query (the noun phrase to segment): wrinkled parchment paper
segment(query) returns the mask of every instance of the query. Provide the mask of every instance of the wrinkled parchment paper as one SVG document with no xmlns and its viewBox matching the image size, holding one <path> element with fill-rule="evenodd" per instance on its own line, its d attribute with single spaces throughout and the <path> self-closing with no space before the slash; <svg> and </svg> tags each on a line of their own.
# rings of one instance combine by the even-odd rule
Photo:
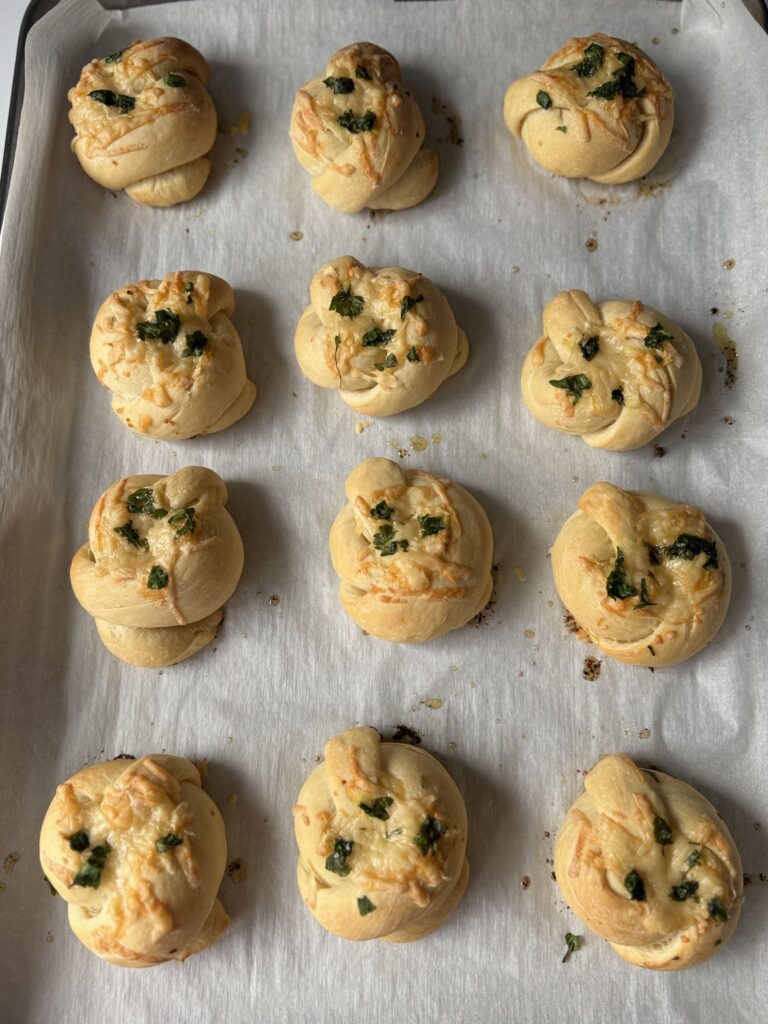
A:
<svg viewBox="0 0 768 1024">
<path fill-rule="evenodd" d="M 32 1022 L 329 1022 L 760 1021 L 768 1001 L 765 936 L 768 918 L 765 677 L 766 541 L 765 348 L 768 151 L 765 82 L 768 40 L 736 0 L 553 3 L 457 0 L 431 2 L 202 0 L 107 14 L 92 0 L 65 0 L 28 36 L 26 98 L 2 243 L 2 688 L 0 700 L 0 894 L 1 1018 L 8 1024 Z M 49 895 L 37 858 L 38 827 L 56 785 L 84 764 L 116 755 L 166 751 L 208 760 L 208 788 L 225 815 L 231 860 L 241 859 L 247 878 L 222 882 L 232 930 L 211 950 L 184 963 L 135 972 L 111 967 L 91 955 L 69 932 L 63 902 Z M 370 723 L 387 735 L 401 722 L 413 728 L 454 773 L 469 806 L 471 881 L 464 902 L 441 932 L 411 947 L 346 943 L 320 930 L 296 890 L 291 804 L 329 736 L 355 723 Z M 554 831 L 594 761 L 616 750 L 683 776 L 717 804 L 737 840 L 750 881 L 740 927 L 725 951 L 705 966 L 676 976 L 632 969 L 594 936 L 563 966 L 565 931 L 586 932 L 565 906 L 551 877 Z M 246 547 L 246 569 L 216 643 L 189 662 L 163 672 L 130 669 L 108 654 L 69 589 L 68 567 L 98 493 L 125 473 L 170 471 L 197 462 L 223 475 Z M 582 677 L 587 647 L 566 631 L 550 572 L 547 549 L 584 489 L 598 478 L 700 504 L 726 543 L 735 568 L 729 618 L 710 648 L 687 664 L 657 673 L 604 660 L 597 681 Z M 479 498 L 493 523 L 498 580 L 495 602 L 477 624 L 415 649 L 364 637 L 339 606 L 326 540 L 350 468 L 375 454 L 457 478 Z M 88 363 L 88 336 L 97 305 L 116 286 L 180 268 L 212 270 L 235 286 L 238 325 L 259 395 L 251 415 L 224 434 L 171 445 L 135 437 L 118 422 Z M 664 311 L 696 340 L 706 375 L 700 406 L 651 446 L 630 454 L 605 453 L 541 427 L 521 404 L 518 379 L 524 353 L 540 334 L 541 310 L 556 290 L 583 286 L 597 299 L 638 297 Z M 444 288 L 472 344 L 469 364 L 422 407 L 358 431 L 355 412 L 299 375 L 291 342 L 312 273 L 326 259 L 342 254 L 421 270 Z M 69 152 L 66 92 L 87 60 L 141 37 L 180 34 L 205 52 L 221 123 L 210 184 L 198 200 L 169 211 L 145 209 L 90 182 Z M 677 123 L 670 147 L 647 182 L 614 188 L 555 178 L 536 166 L 502 125 L 501 100 L 511 80 L 536 67 L 568 37 L 599 29 L 635 41 L 661 64 L 677 92 Z M 338 46 L 371 38 L 397 54 L 442 159 L 438 190 L 421 208 L 400 214 L 345 216 L 323 206 L 293 158 L 287 132 L 293 94 Z M 248 134 L 231 132 L 243 110 L 251 114 Z M 728 367 L 718 344 L 734 346 Z"/>
</svg>

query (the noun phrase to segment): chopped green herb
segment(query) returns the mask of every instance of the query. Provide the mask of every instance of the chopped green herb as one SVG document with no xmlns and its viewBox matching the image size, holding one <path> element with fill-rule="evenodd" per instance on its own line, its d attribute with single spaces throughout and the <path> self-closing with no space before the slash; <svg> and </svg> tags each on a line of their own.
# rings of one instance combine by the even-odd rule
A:
<svg viewBox="0 0 768 1024">
<path fill-rule="evenodd" d="M 671 844 L 673 841 L 672 829 L 664 819 L 657 815 L 654 818 L 653 829 L 655 842 L 663 846 Z"/>
<path fill-rule="evenodd" d="M 393 804 L 394 800 L 390 797 L 377 797 L 369 804 L 360 802 L 359 806 L 367 815 L 383 821 L 389 820 L 388 808 Z"/>
<path fill-rule="evenodd" d="M 82 865 L 73 880 L 72 884 L 83 887 L 99 888 L 103 871 L 111 848 L 107 842 L 91 849 L 88 861 Z"/>
<path fill-rule="evenodd" d="M 155 847 L 158 853 L 163 854 L 167 852 L 174 847 L 182 844 L 183 838 L 173 833 L 169 833 L 157 839 L 155 843 Z"/>
<path fill-rule="evenodd" d="M 589 362 L 595 357 L 599 350 L 599 339 L 597 336 L 593 336 L 579 343 L 579 347 L 585 360 Z"/>
<path fill-rule="evenodd" d="M 396 332 L 394 329 L 388 330 L 382 330 L 375 326 L 363 335 L 361 343 L 363 347 L 369 347 L 385 345 L 393 338 Z"/>
<path fill-rule="evenodd" d="M 364 307 L 364 299 L 360 296 L 352 295 L 351 286 L 344 290 L 338 292 L 333 296 L 328 310 L 335 312 L 343 317 L 354 318 L 360 314 Z"/>
<path fill-rule="evenodd" d="M 186 86 L 186 79 L 182 76 L 171 72 L 167 72 L 162 79 L 163 83 L 174 88 L 180 88 Z"/>
<path fill-rule="evenodd" d="M 675 901 L 682 902 L 695 895 L 699 887 L 699 882 L 694 880 L 683 880 L 679 885 L 673 886 L 669 893 L 669 897 Z"/>
<path fill-rule="evenodd" d="M 556 126 L 555 130 L 559 131 L 563 133 L 567 133 L 568 130 L 567 126 L 561 125 L 560 126 Z"/>
<path fill-rule="evenodd" d="M 627 875 L 624 880 L 624 886 L 629 894 L 632 901 L 642 902 L 646 900 L 646 895 L 643 881 L 637 871 L 633 869 Z"/>
<path fill-rule="evenodd" d="M 174 532 L 177 539 L 185 534 L 194 532 L 196 526 L 195 515 L 195 510 L 192 506 L 175 512 L 167 521 L 172 525 L 181 524 L 179 529 Z"/>
<path fill-rule="evenodd" d="M 328 856 L 325 862 L 325 869 L 344 877 L 350 873 L 351 867 L 348 862 L 350 856 L 354 845 L 353 841 L 338 837 L 335 840 L 332 854 Z"/>
<path fill-rule="evenodd" d="M 549 109 L 552 105 L 552 100 L 550 95 L 546 91 L 538 90 L 536 97 L 536 101 L 538 105 L 544 109 Z"/>
<path fill-rule="evenodd" d="M 155 565 L 151 569 L 148 576 L 147 585 L 148 589 L 164 589 L 167 585 L 169 581 L 168 573 L 159 565 Z"/>
<path fill-rule="evenodd" d="M 701 859 L 701 850 L 694 850 L 689 856 L 686 861 L 687 866 L 688 870 L 698 864 Z"/>
<path fill-rule="evenodd" d="M 726 909 L 723 905 L 719 896 L 716 896 L 709 900 L 707 907 L 708 909 L 709 916 L 719 923 L 725 923 L 728 919 L 728 914 Z"/>
<path fill-rule="evenodd" d="M 446 528 L 443 518 L 438 516 L 421 515 L 417 517 L 420 528 L 420 535 L 423 537 L 435 535 Z"/>
<path fill-rule="evenodd" d="M 144 514 L 156 519 L 164 518 L 168 514 L 167 510 L 154 505 L 154 495 L 151 488 L 145 487 L 138 489 L 127 496 L 126 501 L 127 510 L 131 513 Z"/>
<path fill-rule="evenodd" d="M 104 58 L 104 63 L 109 64 L 120 63 L 122 60 L 123 50 L 111 54 Z"/>
<path fill-rule="evenodd" d="M 575 71 L 579 77 L 588 78 L 592 77 L 603 64 L 604 51 L 603 47 L 596 43 L 592 43 L 585 49 L 582 61 L 572 66 L 571 70 Z"/>
<path fill-rule="evenodd" d="M 645 347 L 653 349 L 663 349 L 663 341 L 672 341 L 672 335 L 664 330 L 661 324 L 657 323 L 649 332 L 644 339 Z"/>
<path fill-rule="evenodd" d="M 384 362 L 374 363 L 374 368 L 379 371 L 382 371 L 396 367 L 398 365 L 396 357 L 392 353 L 388 353 Z"/>
<path fill-rule="evenodd" d="M 347 94 L 353 92 L 355 88 L 355 84 L 352 78 L 341 76 L 338 77 L 330 76 L 322 80 L 324 84 L 335 94 Z"/>
<path fill-rule="evenodd" d="M 428 816 L 423 822 L 419 831 L 413 841 L 424 858 L 429 852 L 436 853 L 438 843 L 448 831 L 447 827 L 443 822 Z"/>
<path fill-rule="evenodd" d="M 639 98 L 645 95 L 645 88 L 638 89 L 633 77 L 635 70 L 635 59 L 626 53 L 618 53 L 617 57 L 622 66 L 613 72 L 612 79 L 586 94 L 594 97 L 613 101 L 618 95 L 626 99 Z"/>
<path fill-rule="evenodd" d="M 611 391 L 611 399 L 617 403 L 621 407 L 625 405 L 623 389 L 621 386 Z"/>
<path fill-rule="evenodd" d="M 670 558 L 681 558 L 689 561 L 701 554 L 705 554 L 707 558 L 702 567 L 718 569 L 719 565 L 717 555 L 716 543 L 696 535 L 686 534 L 680 534 L 671 545 L 656 549 L 658 553 Z"/>
<path fill-rule="evenodd" d="M 121 114 L 129 112 L 134 109 L 136 101 L 135 98 L 122 94 L 118 94 L 111 90 L 100 89 L 89 92 L 89 97 L 95 101 L 109 107 L 117 107 Z"/>
<path fill-rule="evenodd" d="M 375 905 L 370 900 L 366 895 L 358 898 L 357 903 L 360 916 L 365 916 L 376 909 Z"/>
<path fill-rule="evenodd" d="M 365 80 L 372 80 L 370 75 L 365 68 L 361 66 L 356 66 L 356 77 Z"/>
<path fill-rule="evenodd" d="M 187 304 L 192 304 L 193 300 L 194 284 L 191 282 L 186 282 L 184 286 L 184 292 L 186 296 L 186 300 Z"/>
<path fill-rule="evenodd" d="M 69 837 L 69 845 L 71 849 L 77 852 L 82 852 L 88 849 L 90 842 L 87 832 L 83 830 L 78 830 Z"/>
<path fill-rule="evenodd" d="M 143 548 L 148 549 L 148 540 L 145 538 L 141 538 L 133 526 L 130 519 L 124 525 L 114 528 L 114 531 L 125 539 L 128 543 L 137 548 Z"/>
<path fill-rule="evenodd" d="M 340 126 L 353 134 L 360 134 L 366 132 L 371 131 L 376 121 L 376 117 L 375 113 L 369 110 L 362 116 L 355 116 L 350 108 L 336 119 Z"/>
<path fill-rule="evenodd" d="M 563 963 L 567 962 L 570 958 L 573 952 L 578 951 L 581 947 L 583 943 L 583 937 L 569 932 L 564 935 L 567 946 L 566 952 L 561 961 Z"/>
<path fill-rule="evenodd" d="M 420 358 L 416 349 L 415 346 L 411 346 L 407 352 L 406 357 L 409 362 L 420 362 Z"/>
<path fill-rule="evenodd" d="M 183 357 L 199 356 L 207 348 L 208 340 L 205 334 L 201 330 L 197 330 L 192 333 L 185 335 L 186 341 L 186 347 L 182 354 Z"/>
<path fill-rule="evenodd" d="M 407 313 L 418 303 L 423 301 L 423 295 L 419 294 L 414 298 L 407 296 L 402 300 L 400 311 L 401 320 L 405 320 Z"/>
<path fill-rule="evenodd" d="M 389 523 L 383 525 L 379 531 L 374 535 L 372 541 L 373 545 L 382 557 L 394 555 L 400 547 L 403 551 L 408 551 L 409 543 L 407 540 L 395 540 L 395 528 Z"/>
<path fill-rule="evenodd" d="M 583 374 L 578 374 L 558 379 L 549 380 L 549 384 L 556 388 L 566 390 L 574 406 L 579 401 L 584 391 L 591 389 L 592 385 L 589 379 Z"/>
<path fill-rule="evenodd" d="M 644 576 L 641 581 L 640 588 L 639 601 L 634 605 L 634 609 L 642 609 L 651 606 L 655 606 L 655 603 L 648 600 L 646 579 Z"/>
<path fill-rule="evenodd" d="M 140 341 L 159 340 L 164 344 L 172 342 L 178 334 L 180 326 L 180 317 L 168 308 L 155 311 L 155 322 L 149 321 L 139 322 L 136 327 L 137 335 Z"/>
<path fill-rule="evenodd" d="M 383 499 L 370 509 L 371 518 L 383 520 L 389 520 L 392 516 L 394 509 Z"/>
<path fill-rule="evenodd" d="M 622 550 L 617 547 L 615 564 L 613 569 L 607 578 L 606 592 L 608 597 L 615 599 L 624 599 L 638 595 L 637 589 L 626 581 L 626 570 L 624 566 L 624 556 Z"/>
</svg>

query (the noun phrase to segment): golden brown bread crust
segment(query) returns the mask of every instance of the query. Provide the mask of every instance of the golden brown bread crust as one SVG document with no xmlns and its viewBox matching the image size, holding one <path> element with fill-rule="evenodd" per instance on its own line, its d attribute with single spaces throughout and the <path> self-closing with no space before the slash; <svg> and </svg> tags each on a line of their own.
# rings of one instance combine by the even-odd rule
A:
<svg viewBox="0 0 768 1024">
<path fill-rule="evenodd" d="M 639 966 L 665 971 L 679 970 L 701 963 L 723 947 L 735 929 L 744 895 L 740 856 L 722 819 L 703 796 L 686 783 L 657 770 L 641 770 L 625 755 L 613 755 L 604 758 L 585 776 L 585 791 L 571 806 L 558 833 L 555 851 L 556 880 L 567 903 L 586 925 L 609 942 L 622 959 Z"/>
<path fill-rule="evenodd" d="M 200 467 L 188 467 L 166 477 L 145 474 L 123 478 L 106 490 L 94 506 L 89 523 L 89 540 L 74 556 L 69 573 L 77 601 L 97 620 L 100 635 L 109 649 L 124 660 L 142 667 L 173 664 L 193 654 L 213 638 L 221 618 L 220 608 L 234 592 L 242 572 L 244 557 L 241 535 L 226 509 L 227 491 L 223 481 L 213 471 Z"/>
<path fill-rule="evenodd" d="M 211 166 L 205 156 L 214 144 L 216 132 L 216 111 L 207 89 L 208 67 L 200 52 L 180 39 L 168 37 L 134 42 L 117 54 L 94 60 L 83 68 L 79 82 L 67 94 L 72 107 L 68 118 L 77 132 L 71 146 L 86 174 L 108 189 L 125 189 L 136 202 L 154 206 L 170 206 L 191 199 L 203 188 Z"/>
<path fill-rule="evenodd" d="M 629 42 L 599 33 L 586 37 L 572 38 L 537 71 L 518 80 L 509 87 L 504 100 L 504 120 L 511 133 L 522 139 L 534 159 L 549 171 L 568 177 L 584 177 L 603 184 L 617 184 L 636 180 L 650 171 L 662 156 L 671 136 L 674 116 L 674 94 L 670 84 L 655 63 L 641 50 Z M 603 52 L 592 74 L 579 74 L 575 67 L 582 66 L 589 46 Z M 611 97 L 589 96 L 590 92 L 602 88 L 616 94 Z M 622 88 L 616 88 L 616 82 L 628 83 Z"/>
<path fill-rule="evenodd" d="M 97 312 L 90 340 L 90 360 L 100 382 L 112 392 L 112 409 L 129 428 L 148 437 L 167 440 L 181 440 L 226 429 L 251 409 L 257 389 L 247 376 L 241 339 L 230 319 L 235 307 L 234 293 L 226 281 L 201 271 L 175 271 L 161 280 L 145 280 L 119 288 L 104 301 Z M 141 337 L 142 330 L 169 314 L 179 318 L 172 337 Z"/>
<path fill-rule="evenodd" d="M 701 650 L 715 635 L 725 618 L 731 591 L 731 566 L 725 546 L 699 509 L 652 494 L 628 491 L 603 482 L 592 485 L 580 498 L 579 508 L 561 528 L 551 551 L 553 575 L 562 602 L 592 642 L 605 653 L 621 661 L 655 668 L 677 664 Z"/>
<path fill-rule="evenodd" d="M 365 267 L 350 255 L 331 260 L 316 272 L 310 285 L 311 302 L 299 320 L 294 339 L 296 356 L 303 373 L 319 387 L 338 389 L 344 401 L 363 416 L 389 416 L 413 407 L 430 397 L 444 380 L 456 373 L 467 361 L 469 348 L 465 334 L 457 325 L 447 301 L 439 289 L 420 273 L 396 267 Z M 360 304 L 355 316 L 343 315 L 330 308 L 342 292 Z M 370 344 L 371 329 L 394 333 L 382 344 Z"/>
<path fill-rule="evenodd" d="M 69 923 L 78 938 L 93 952 L 109 962 L 126 967 L 147 967 L 173 959 L 182 960 L 214 942 L 229 926 L 229 918 L 216 897 L 226 862 L 226 841 L 223 820 L 214 803 L 202 789 L 199 771 L 184 758 L 158 754 L 129 761 L 120 759 L 86 767 L 59 786 L 44 818 L 40 838 L 40 859 L 44 873 L 59 895 L 68 902 Z"/>
<path fill-rule="evenodd" d="M 312 175 L 312 187 L 328 205 L 345 212 L 358 212 L 366 207 L 377 209 L 403 209 L 419 204 L 432 190 L 438 178 L 438 160 L 435 151 L 422 149 L 425 133 L 424 122 L 416 101 L 402 86 L 399 64 L 389 52 L 373 44 L 364 42 L 347 45 L 332 56 L 324 73 L 301 87 L 297 92 L 291 116 L 290 133 L 295 154 L 302 167 Z M 340 92 L 334 82 L 343 79 Z"/>
<path fill-rule="evenodd" d="M 352 940 L 384 939 L 391 942 L 409 942 L 431 933 L 445 921 L 462 897 L 470 873 L 466 859 L 467 819 L 463 800 L 453 780 L 439 762 L 423 749 L 395 743 L 383 743 L 374 728 L 352 728 L 328 741 L 324 761 L 308 777 L 293 808 L 296 839 L 299 847 L 298 882 L 302 898 L 320 924 L 333 933 Z"/>
<path fill-rule="evenodd" d="M 493 540 L 488 519 L 479 503 L 460 485 L 418 470 L 404 470 L 390 459 L 367 459 L 355 468 L 346 480 L 347 503 L 337 516 L 330 533 L 330 548 L 334 569 L 341 580 L 339 594 L 345 609 L 366 633 L 398 643 L 420 643 L 467 624 L 489 601 L 492 589 L 491 565 Z"/>
<path fill-rule="evenodd" d="M 664 315 L 638 301 L 608 301 L 594 304 L 584 290 L 561 291 L 546 305 L 543 315 L 544 333 L 528 353 L 522 370 L 521 387 L 526 406 L 543 424 L 566 433 L 577 434 L 590 446 L 618 451 L 632 450 L 650 442 L 677 419 L 692 411 L 699 399 L 702 373 L 701 365 L 691 338 Z M 563 383 L 575 375 L 587 379 L 588 387 L 576 394 L 551 382 Z"/>
</svg>

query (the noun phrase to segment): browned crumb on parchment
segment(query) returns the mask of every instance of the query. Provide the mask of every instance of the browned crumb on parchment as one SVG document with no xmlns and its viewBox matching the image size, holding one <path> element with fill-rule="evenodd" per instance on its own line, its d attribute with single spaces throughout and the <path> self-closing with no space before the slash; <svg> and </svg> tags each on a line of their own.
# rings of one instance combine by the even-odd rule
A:
<svg viewBox="0 0 768 1024">
<path fill-rule="evenodd" d="M 443 102 L 436 97 L 432 97 L 431 106 L 432 113 L 444 118 L 446 122 L 447 132 L 446 137 L 437 139 L 437 142 L 442 144 L 447 143 L 458 146 L 463 145 L 464 140 L 462 136 L 461 122 L 459 114 L 451 109 L 448 105 Z"/>
<path fill-rule="evenodd" d="M 591 656 L 586 656 L 584 660 L 583 669 L 583 678 L 590 681 L 595 681 L 599 678 L 601 670 L 602 660 Z"/>
<path fill-rule="evenodd" d="M 298 230 L 294 230 L 289 233 L 289 237 L 294 241 L 298 241 L 302 240 L 304 236 L 302 232 Z"/>
<path fill-rule="evenodd" d="M 638 181 L 638 198 L 645 200 L 658 196 L 665 190 L 672 185 L 674 179 L 670 179 L 663 181 L 657 181 L 651 182 L 643 180 Z"/>
<path fill-rule="evenodd" d="M 563 613 L 564 624 L 567 631 L 576 635 L 581 639 L 586 636 L 585 632 L 568 610 L 564 608 Z"/>
<path fill-rule="evenodd" d="M 738 352 L 735 341 L 729 335 L 726 325 L 720 323 L 712 324 L 712 332 L 713 338 L 725 360 L 725 368 L 720 368 L 720 372 L 725 372 L 724 383 L 726 390 L 731 388 L 736 384 L 738 373 Z"/>
<path fill-rule="evenodd" d="M 653 453 L 656 458 L 662 458 L 666 455 L 666 450 L 662 445 L 655 444 L 653 447 Z"/>
<path fill-rule="evenodd" d="M 595 252 L 598 248 L 598 239 L 594 236 L 589 237 L 585 243 L 585 247 L 588 252 Z"/>
<path fill-rule="evenodd" d="M 14 851 L 6 856 L 3 863 L 3 869 L 6 874 L 10 874 L 21 857 L 18 852 Z"/>
<path fill-rule="evenodd" d="M 471 620 L 469 624 L 476 628 L 490 623 L 495 615 L 497 600 L 497 589 L 498 577 L 503 567 L 499 564 L 494 564 L 491 568 L 491 572 L 493 584 L 491 595 L 487 605 Z"/>
<path fill-rule="evenodd" d="M 531 880 L 529 876 L 526 875 L 521 878 L 521 887 L 525 890 L 529 888 L 531 884 Z"/>
<path fill-rule="evenodd" d="M 241 883 L 247 880 L 248 874 L 248 870 L 244 861 L 240 858 L 236 858 L 229 863 L 226 868 L 226 875 L 233 883 Z"/>
<path fill-rule="evenodd" d="M 422 741 L 421 737 L 417 731 L 403 724 L 398 724 L 391 738 L 391 742 L 400 742 L 416 746 L 420 745 Z"/>
<path fill-rule="evenodd" d="M 639 732 L 639 739 L 646 739 L 650 738 L 651 734 L 651 730 L 647 727 L 643 727 Z"/>
</svg>

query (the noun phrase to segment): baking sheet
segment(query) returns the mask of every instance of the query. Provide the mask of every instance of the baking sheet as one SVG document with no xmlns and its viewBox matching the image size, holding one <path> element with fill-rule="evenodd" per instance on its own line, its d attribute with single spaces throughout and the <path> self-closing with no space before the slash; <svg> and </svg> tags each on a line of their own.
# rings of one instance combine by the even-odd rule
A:
<svg viewBox="0 0 768 1024">
<path fill-rule="evenodd" d="M 768 304 L 764 251 L 768 165 L 764 84 L 768 41 L 737 1 L 549 4 L 496 0 L 267 2 L 212 0 L 106 13 L 92 0 L 67 0 L 32 29 L 27 45 L 26 96 L 2 242 L 0 309 L 3 337 L 1 413 L 3 686 L 0 695 L 0 947 L 4 1022 L 349 1021 L 759 1021 L 768 998 L 765 970 L 768 735 L 761 699 L 766 661 L 764 333 Z M 161 750 L 209 760 L 208 788 L 225 815 L 231 860 L 241 859 L 248 878 L 223 882 L 222 899 L 233 920 L 227 936 L 200 957 L 142 972 L 118 970 L 94 958 L 69 932 L 64 904 L 48 894 L 37 859 L 37 829 L 56 785 L 86 762 Z M 412 727 L 452 771 L 469 805 L 471 878 L 465 899 L 443 930 L 414 946 L 353 945 L 322 932 L 296 892 L 291 804 L 329 736 L 355 723 Z M 736 838 L 750 880 L 741 922 L 729 946 L 706 966 L 674 976 L 631 969 L 588 932 L 583 949 L 561 966 L 565 931 L 586 932 L 564 905 L 550 874 L 554 833 L 588 766 L 617 749 L 683 777 L 715 802 Z M 124 473 L 165 472 L 197 462 L 224 476 L 246 548 L 246 568 L 216 643 L 189 662 L 161 672 L 132 669 L 108 655 L 68 587 L 68 567 L 97 494 Z M 565 630 L 546 550 L 584 489 L 598 478 L 700 504 L 724 540 L 734 565 L 734 594 L 727 620 L 710 649 L 684 665 L 655 673 L 604 660 L 597 681 L 582 678 L 587 649 Z M 479 623 L 415 649 L 363 636 L 341 610 L 325 541 L 351 467 L 376 454 L 458 479 L 482 501 L 493 526 L 498 577 L 495 601 Z M 114 287 L 183 267 L 210 270 L 231 282 L 257 403 L 248 418 L 221 435 L 171 445 L 138 438 L 119 424 L 88 364 L 88 336 L 97 305 Z M 517 381 L 524 353 L 539 335 L 541 309 L 557 290 L 582 286 L 596 298 L 639 297 L 665 312 L 695 338 L 705 371 L 699 408 L 644 450 L 618 456 L 546 430 L 524 410 Z M 421 270 L 444 288 L 472 345 L 469 364 L 426 404 L 357 432 L 355 412 L 302 378 L 293 358 L 292 337 L 312 273 L 323 261 L 347 251 L 370 264 L 397 264 Z M 70 154 L 66 94 L 87 59 L 139 37 L 177 33 L 200 47 L 212 66 L 211 88 L 222 122 L 211 181 L 199 200 L 166 212 L 142 208 L 91 183 Z M 660 62 L 677 92 L 677 124 L 669 149 L 647 182 L 612 189 L 554 178 L 534 165 L 503 127 L 504 89 L 574 35 L 597 30 L 634 40 Z M 402 214 L 345 216 L 323 206 L 293 158 L 287 132 L 293 93 L 337 47 L 370 38 L 397 54 L 441 156 L 441 178 L 433 198 Z M 248 136 L 230 132 L 242 110 L 251 112 Z M 723 359 L 724 331 L 734 342 L 737 359 Z"/>
</svg>

